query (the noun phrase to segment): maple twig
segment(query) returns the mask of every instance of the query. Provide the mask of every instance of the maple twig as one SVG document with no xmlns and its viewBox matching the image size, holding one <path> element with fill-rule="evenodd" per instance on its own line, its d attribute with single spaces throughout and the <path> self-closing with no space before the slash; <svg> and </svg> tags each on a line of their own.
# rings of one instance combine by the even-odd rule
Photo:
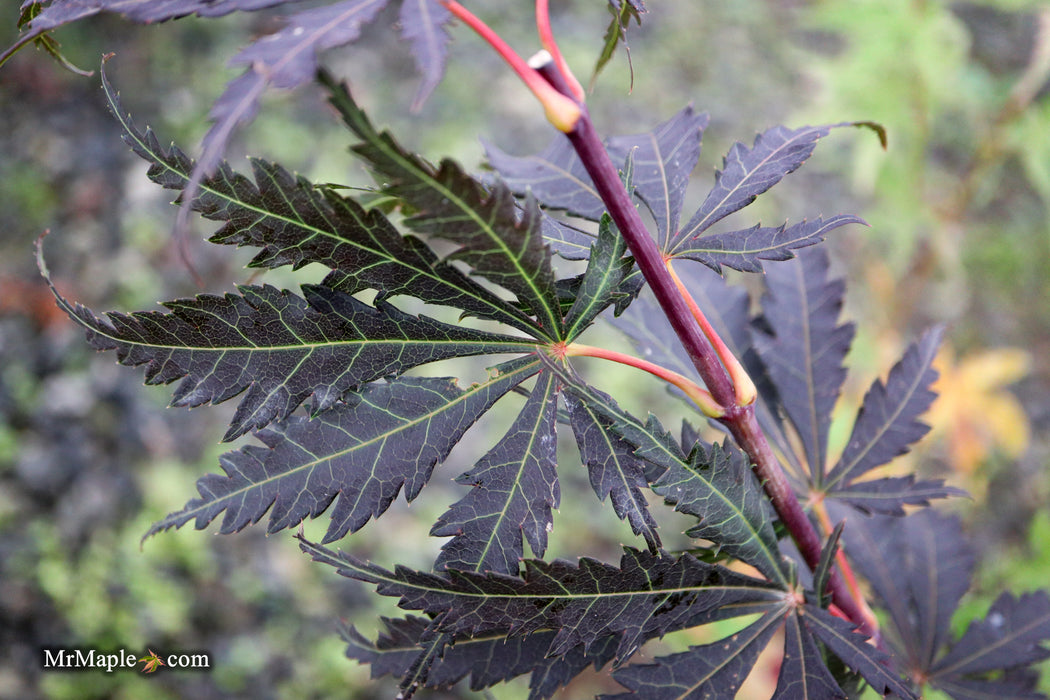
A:
<svg viewBox="0 0 1050 700">
<path fill-rule="evenodd" d="M 552 32 L 549 13 L 549 0 L 536 0 L 536 13 L 537 27 L 541 43 L 549 53 L 554 64 L 568 86 L 570 95 L 581 103 L 585 101 L 585 91 L 569 67 L 560 50 Z"/>
<path fill-rule="evenodd" d="M 523 59 L 495 32 L 478 17 L 454 0 L 440 0 L 442 5 L 448 9 L 453 15 L 465 23 L 493 48 L 509 65 L 538 99 L 543 107 L 548 120 L 563 133 L 572 129 L 579 118 L 581 109 L 574 97 L 561 92 Z"/>
<path fill-rule="evenodd" d="M 752 466 L 781 521 L 795 541 L 804 560 L 811 569 L 819 564 L 823 542 L 802 507 L 764 433 L 758 423 L 753 404 L 740 405 L 731 376 L 694 317 L 689 305 L 665 264 L 665 259 L 644 224 L 593 124 L 586 108 L 582 106 L 580 118 L 574 128 L 566 134 L 642 273 L 672 327 L 715 401 L 726 410 L 719 420 L 731 433 L 739 446 L 750 458 Z M 835 569 L 829 573 L 828 586 L 833 601 L 863 633 L 876 637 L 878 633 Z M 545 76 L 552 72 L 549 65 L 539 71 Z"/>
</svg>

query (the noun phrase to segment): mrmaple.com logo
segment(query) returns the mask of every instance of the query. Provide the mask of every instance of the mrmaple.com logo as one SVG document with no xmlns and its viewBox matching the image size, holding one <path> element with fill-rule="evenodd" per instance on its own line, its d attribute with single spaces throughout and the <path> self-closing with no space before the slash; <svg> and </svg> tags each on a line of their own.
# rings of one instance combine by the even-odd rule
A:
<svg viewBox="0 0 1050 700">
<path fill-rule="evenodd" d="M 43 669 L 48 670 L 101 670 L 108 673 L 116 670 L 133 669 L 142 664 L 140 671 L 144 673 L 152 673 L 162 667 L 177 669 L 207 670 L 211 668 L 211 659 L 209 653 L 174 653 L 165 655 L 159 654 L 149 648 L 146 653 L 137 653 L 123 649 L 112 652 L 102 652 L 92 649 L 69 649 L 43 648 L 42 653 Z"/>
</svg>

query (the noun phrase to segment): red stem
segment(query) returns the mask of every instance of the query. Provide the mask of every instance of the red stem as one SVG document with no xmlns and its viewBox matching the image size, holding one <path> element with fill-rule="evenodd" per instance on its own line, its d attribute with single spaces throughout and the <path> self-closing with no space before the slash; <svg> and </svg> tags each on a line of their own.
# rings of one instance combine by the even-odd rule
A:
<svg viewBox="0 0 1050 700">
<path fill-rule="evenodd" d="M 752 466 L 781 521 L 791 534 L 808 566 L 812 569 L 819 563 L 822 549 L 821 538 L 806 515 L 756 418 L 753 404 L 738 406 L 732 380 L 694 318 L 690 308 L 665 265 L 665 260 L 645 226 L 634 204 L 584 108 L 576 127 L 567 135 L 660 305 L 716 402 L 725 409 L 725 415 L 720 419 L 752 462 Z M 833 601 L 863 633 L 874 636 L 878 633 L 835 570 L 830 573 L 828 586 Z"/>
</svg>

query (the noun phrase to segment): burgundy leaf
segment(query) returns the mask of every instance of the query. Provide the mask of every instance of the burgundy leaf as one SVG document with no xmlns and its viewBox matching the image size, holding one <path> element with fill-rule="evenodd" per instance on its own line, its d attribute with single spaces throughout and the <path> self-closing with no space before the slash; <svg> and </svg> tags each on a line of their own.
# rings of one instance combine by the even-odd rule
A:
<svg viewBox="0 0 1050 700">
<path fill-rule="evenodd" d="M 674 246 L 685 239 L 697 237 L 719 220 L 745 207 L 804 163 L 813 152 L 817 140 L 827 135 L 831 128 L 848 124 L 808 126 L 793 130 L 783 126 L 776 126 L 758 135 L 751 149 L 739 142 L 733 145 L 723 162 L 723 168 L 716 176 L 716 184 L 696 213 L 675 237 Z"/>
<path fill-rule="evenodd" d="M 968 590 L 974 563 L 974 554 L 963 536 L 961 524 L 957 518 L 940 515 L 928 508 L 907 517 L 851 517 L 845 532 L 846 550 L 863 576 L 868 580 L 890 617 L 909 667 L 928 671 L 948 639 L 950 620 L 963 594 Z"/>
<path fill-rule="evenodd" d="M 427 674 L 425 686 L 429 688 L 447 688 L 470 675 L 470 689 L 478 691 L 521 675 L 531 674 L 529 700 L 547 699 L 590 665 L 599 668 L 613 659 L 616 647 L 616 637 L 611 635 L 585 652 L 583 647 L 576 647 L 563 655 L 553 656 L 548 654 L 555 632 L 541 631 L 524 638 L 509 636 L 505 633 L 494 633 L 459 639 L 434 660 Z M 400 678 L 407 674 L 423 649 L 418 641 L 426 635 L 431 620 L 409 615 L 403 619 L 380 618 L 385 629 L 375 642 L 369 641 L 351 626 L 342 628 L 341 635 L 347 644 L 347 656 L 370 665 L 373 679 L 385 675 Z"/>
<path fill-rule="evenodd" d="M 918 697 L 893 669 L 891 657 L 868 642 L 867 636 L 854 632 L 855 625 L 831 614 L 825 610 L 811 606 L 805 606 L 801 613 L 804 627 L 824 643 L 843 663 L 860 674 L 877 692 L 885 695 L 891 691 L 902 700 L 918 700 Z"/>
<path fill-rule="evenodd" d="M 809 248 L 800 253 L 797 259 L 768 268 L 766 272 L 767 293 L 763 300 L 763 320 L 771 333 L 756 333 L 755 344 L 778 394 L 780 405 L 801 439 L 813 484 L 819 487 L 824 473 L 830 416 L 846 374 L 842 364 L 854 336 L 853 324 L 837 325 L 843 301 L 844 285 L 841 281 L 828 279 L 829 258 L 823 248 Z"/>
<path fill-rule="evenodd" d="M 1034 663 L 1050 657 L 1050 652 L 1044 644 L 1050 641 L 1050 598 L 1044 590 L 1015 597 L 1005 592 L 994 602 L 985 618 L 971 623 L 963 635 L 931 669 L 933 678 L 956 678 L 1014 668 Z"/>
<path fill-rule="evenodd" d="M 845 503 L 865 513 L 902 516 L 905 512 L 903 507 L 907 505 L 929 505 L 930 501 L 952 497 L 967 497 L 967 491 L 946 485 L 942 479 L 918 480 L 913 474 L 901 477 L 890 477 L 854 482 L 847 485 L 839 484 L 827 492 L 828 496 L 836 501 Z"/>
<path fill-rule="evenodd" d="M 943 327 L 935 327 L 924 334 L 918 342 L 909 347 L 902 359 L 892 368 L 885 384 L 877 380 L 866 394 L 850 438 L 837 465 L 828 473 L 826 483 L 831 488 L 841 482 L 848 482 L 908 451 L 909 447 L 927 433 L 930 428 L 916 419 L 929 408 L 936 395 L 930 388 L 938 376 L 932 365 L 943 336 Z"/>
<path fill-rule="evenodd" d="M 826 220 L 819 218 L 812 221 L 805 221 L 789 226 L 785 224 L 778 227 L 763 227 L 757 224 L 752 228 L 711 235 L 696 239 L 684 239 L 673 251 L 673 256 L 698 261 L 720 273 L 723 265 L 743 272 L 763 272 L 762 261 L 778 261 L 789 260 L 796 256 L 794 251 L 821 242 L 829 231 L 850 223 L 864 224 L 863 220 L 853 215 L 839 215 Z"/>
<path fill-rule="evenodd" d="M 636 194 L 652 213 L 657 225 L 658 241 L 663 249 L 677 229 L 690 174 L 696 166 L 700 154 L 702 133 L 708 122 L 707 114 L 696 114 L 691 106 L 687 106 L 675 115 L 648 132 L 636 135 L 612 137 L 607 140 L 607 147 L 614 162 L 619 162 L 633 152 L 634 171 L 633 182 Z"/>
<path fill-rule="evenodd" d="M 600 499 L 610 498 L 615 511 L 621 520 L 627 520 L 635 534 L 643 535 L 652 550 L 660 546 L 657 525 L 650 512 L 641 488 L 648 486 L 644 462 L 634 454 L 634 447 L 610 430 L 612 421 L 572 395 L 567 393 L 565 398 L 569 408 L 571 423 L 583 462 L 588 470 L 591 486 Z"/>
<path fill-rule="evenodd" d="M 419 108 L 443 77 L 447 54 L 447 46 L 450 38 L 444 26 L 452 19 L 451 12 L 437 0 L 402 0 L 399 16 L 402 36 L 410 42 L 410 49 L 415 59 L 418 70 L 423 77 L 413 102 L 413 109 Z"/>
<path fill-rule="evenodd" d="M 518 571 L 523 553 L 522 536 L 527 540 L 534 554 L 542 557 L 547 545 L 547 534 L 552 524 L 551 510 L 559 505 L 560 493 L 556 470 L 555 416 L 558 386 L 555 377 L 549 372 L 543 372 L 521 412 L 506 435 L 469 471 L 456 480 L 472 487 L 470 493 L 451 507 L 433 526 L 431 533 L 438 536 L 454 536 L 443 547 L 435 567 L 513 573 Z"/>
<path fill-rule="evenodd" d="M 847 696 L 838 685 L 825 664 L 821 651 L 809 631 L 804 628 L 797 615 L 788 615 L 784 627 L 784 650 L 773 700 L 844 700 Z"/>
<path fill-rule="evenodd" d="M 612 696 L 602 696 L 602 700 L 627 700 L 632 697 L 647 700 L 702 700 L 734 697 L 757 660 L 759 654 L 768 644 L 781 623 L 783 613 L 770 613 L 736 634 L 709 645 L 692 647 L 688 651 L 655 659 L 655 663 L 626 666 L 614 673 L 614 679 L 630 691 Z"/>
</svg>

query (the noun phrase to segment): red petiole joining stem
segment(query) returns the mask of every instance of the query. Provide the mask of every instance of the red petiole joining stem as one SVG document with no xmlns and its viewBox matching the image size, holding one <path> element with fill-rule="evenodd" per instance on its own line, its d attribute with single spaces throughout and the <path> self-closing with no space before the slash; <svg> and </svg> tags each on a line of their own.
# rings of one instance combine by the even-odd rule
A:
<svg viewBox="0 0 1050 700">
<path fill-rule="evenodd" d="M 566 134 L 653 293 L 707 388 L 706 393 L 722 415 L 718 419 L 731 433 L 739 446 L 750 458 L 753 468 L 782 523 L 791 534 L 808 566 L 815 569 L 821 559 L 822 540 L 803 509 L 757 420 L 753 404 L 746 400 L 747 388 L 729 371 L 736 359 L 723 365 L 722 356 L 733 357 L 723 343 L 721 352 L 711 343 L 721 343 L 713 329 L 690 306 L 691 297 L 684 293 L 642 220 L 584 106 L 575 99 L 574 90 L 559 66 L 552 63 L 534 68 L 523 61 L 490 29 L 454 0 L 441 0 L 442 4 L 477 32 L 509 63 L 543 104 L 548 118 L 554 126 Z M 828 588 L 834 604 L 864 633 L 877 637 L 877 627 L 834 569 L 829 575 Z M 538 17 L 544 41 L 557 49 L 548 29 L 542 29 L 544 18 Z M 552 91 L 572 106 L 570 110 L 550 96 Z M 547 6 L 545 0 L 537 0 L 538 15 L 544 14 Z M 546 90 L 537 84 L 537 78 L 546 84 Z"/>
<path fill-rule="evenodd" d="M 691 380 L 678 373 L 642 359 L 616 351 L 576 343 L 572 343 L 565 347 L 564 356 L 584 356 L 609 360 L 645 371 L 661 379 L 678 388 L 696 404 L 705 415 L 716 418 L 724 414 L 724 409 L 715 402 L 710 393 Z"/>
</svg>

